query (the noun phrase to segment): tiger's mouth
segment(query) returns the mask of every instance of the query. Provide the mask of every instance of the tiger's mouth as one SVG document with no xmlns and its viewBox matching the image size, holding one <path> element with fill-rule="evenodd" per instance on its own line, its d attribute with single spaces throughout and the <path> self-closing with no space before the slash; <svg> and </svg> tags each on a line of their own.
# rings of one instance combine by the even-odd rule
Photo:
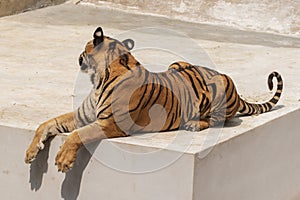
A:
<svg viewBox="0 0 300 200">
<path fill-rule="evenodd" d="M 84 73 L 88 73 L 89 69 L 88 71 L 89 68 L 86 64 L 82 63 L 80 67 L 80 70 Z"/>
</svg>

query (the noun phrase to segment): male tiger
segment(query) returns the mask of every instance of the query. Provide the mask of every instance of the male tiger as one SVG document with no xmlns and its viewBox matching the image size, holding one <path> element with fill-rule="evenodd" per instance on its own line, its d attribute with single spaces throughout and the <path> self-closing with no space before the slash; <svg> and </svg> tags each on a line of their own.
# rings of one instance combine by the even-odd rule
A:
<svg viewBox="0 0 300 200">
<path fill-rule="evenodd" d="M 134 43 L 129 39 L 122 42 L 104 35 L 101 26 L 94 33 L 94 39 L 88 42 L 83 53 L 79 56 L 79 64 L 82 71 L 88 73 L 93 84 L 93 88 L 90 94 L 76 111 L 59 116 L 44 123 L 39 126 L 31 144 L 26 153 L 25 163 L 29 163 L 36 158 L 39 151 L 43 149 L 45 141 L 51 136 L 60 135 L 67 135 L 66 139 L 56 157 L 56 163 L 59 171 L 65 172 L 73 167 L 78 149 L 84 144 L 105 138 L 121 137 L 140 132 L 165 131 L 183 129 L 197 131 L 205 129 L 211 126 L 215 126 L 234 117 L 237 112 L 247 115 L 259 114 L 271 110 L 278 101 L 282 92 L 283 84 L 281 77 L 277 72 L 271 73 L 268 78 L 269 89 L 272 90 L 273 86 L 272 80 L 275 75 L 277 79 L 277 91 L 271 100 L 262 104 L 254 104 L 246 102 L 240 98 L 232 81 L 227 75 L 221 74 L 214 70 L 199 66 L 195 66 L 185 62 L 177 62 L 172 64 L 166 72 L 158 73 L 152 73 L 146 70 L 129 52 L 133 47 Z M 154 105 L 159 105 L 157 109 L 153 109 Z"/>
</svg>

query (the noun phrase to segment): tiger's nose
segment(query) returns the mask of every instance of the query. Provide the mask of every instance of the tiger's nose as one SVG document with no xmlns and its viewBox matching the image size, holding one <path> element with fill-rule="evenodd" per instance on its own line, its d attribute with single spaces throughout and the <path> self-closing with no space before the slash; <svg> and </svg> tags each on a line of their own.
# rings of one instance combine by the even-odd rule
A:
<svg viewBox="0 0 300 200">
<path fill-rule="evenodd" d="M 79 65 L 81 66 L 83 62 L 83 58 L 81 56 L 79 59 Z"/>
</svg>

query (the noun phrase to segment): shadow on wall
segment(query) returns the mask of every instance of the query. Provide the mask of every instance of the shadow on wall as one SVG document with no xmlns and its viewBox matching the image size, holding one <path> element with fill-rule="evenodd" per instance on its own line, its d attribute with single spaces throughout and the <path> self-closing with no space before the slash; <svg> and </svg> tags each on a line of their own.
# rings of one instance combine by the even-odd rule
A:
<svg viewBox="0 0 300 200">
<path fill-rule="evenodd" d="M 102 141 L 98 141 L 87 145 L 89 150 L 88 150 L 84 147 L 83 147 L 79 150 L 77 158 L 74 166 L 73 169 L 66 173 L 66 175 L 61 188 L 61 196 L 66 200 L 76 200 L 79 194 L 80 188 L 83 172 L 84 171 L 92 156 L 92 155 L 100 143 Z"/>
<path fill-rule="evenodd" d="M 29 181 L 31 185 L 31 190 L 37 191 L 38 190 L 39 190 L 42 184 L 43 176 L 43 174 L 47 172 L 48 170 L 48 163 L 47 161 L 49 156 L 49 152 L 50 144 L 53 139 L 54 138 L 49 138 L 45 144 L 43 151 L 39 152 L 36 159 L 31 163 L 30 170 L 30 179 Z"/>
<path fill-rule="evenodd" d="M 74 167 L 70 171 L 66 173 L 65 178 L 62 184 L 61 189 L 61 197 L 66 200 L 76 200 L 79 194 L 83 173 L 93 154 L 97 147 L 100 143 L 100 141 L 88 144 L 88 150 L 84 147 L 80 148 L 77 157 Z M 35 191 L 39 190 L 42 184 L 43 179 L 43 175 L 48 171 L 48 162 L 50 144 L 53 138 L 50 138 L 45 144 L 45 148 L 39 153 L 37 157 L 32 163 L 30 169 L 30 179 L 29 181 L 31 185 L 31 190 Z"/>
</svg>

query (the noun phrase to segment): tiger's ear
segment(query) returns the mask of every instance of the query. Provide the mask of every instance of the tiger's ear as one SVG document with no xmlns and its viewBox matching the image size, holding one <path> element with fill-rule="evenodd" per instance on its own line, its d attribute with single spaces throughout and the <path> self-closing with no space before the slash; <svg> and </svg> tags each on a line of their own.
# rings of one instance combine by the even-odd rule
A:
<svg viewBox="0 0 300 200">
<path fill-rule="evenodd" d="M 104 38 L 103 31 L 101 27 L 98 27 L 95 31 L 93 37 L 94 35 L 94 39 L 93 42 L 94 46 L 96 46 L 103 42 Z"/>
<path fill-rule="evenodd" d="M 123 45 L 129 50 L 132 50 L 134 46 L 134 41 L 131 39 L 124 39 L 126 40 L 122 41 Z"/>
</svg>

